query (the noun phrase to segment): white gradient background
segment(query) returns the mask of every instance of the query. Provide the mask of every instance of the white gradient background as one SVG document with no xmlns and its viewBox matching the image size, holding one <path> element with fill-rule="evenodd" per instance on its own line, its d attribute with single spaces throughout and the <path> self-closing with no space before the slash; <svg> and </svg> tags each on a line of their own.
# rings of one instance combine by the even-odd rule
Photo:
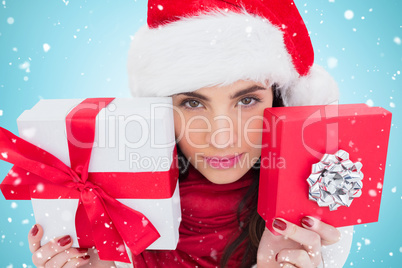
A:
<svg viewBox="0 0 402 268">
<path fill-rule="evenodd" d="M 17 134 L 16 118 L 26 109 L 30 109 L 40 98 L 130 97 L 125 67 L 130 38 L 146 20 L 146 0 L 107 1 L 27 0 L 6 0 L 0 2 L 0 125 Z M 340 103 L 365 103 L 386 108 L 394 114 L 379 223 L 356 226 L 351 253 L 345 267 L 400 267 L 402 260 L 402 179 L 399 171 L 402 161 L 401 131 L 402 83 L 402 44 L 402 2 L 398 0 L 377 1 L 345 0 L 295 0 L 311 34 L 316 56 L 315 61 L 326 68 L 337 79 L 341 92 Z M 33 267 L 26 237 L 34 222 L 30 201 L 7 201 L 0 195 L 0 268 Z M 5 176 L 11 165 L 0 161 L 0 179 Z M 344 16 L 347 10 L 353 11 L 353 18 Z M 51 48 L 45 52 L 43 44 L 48 44 Z"/>
</svg>

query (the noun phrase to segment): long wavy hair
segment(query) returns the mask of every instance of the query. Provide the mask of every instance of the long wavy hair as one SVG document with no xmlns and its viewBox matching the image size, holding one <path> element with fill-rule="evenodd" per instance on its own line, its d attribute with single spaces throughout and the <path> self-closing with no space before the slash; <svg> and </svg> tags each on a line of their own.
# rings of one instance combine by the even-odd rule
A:
<svg viewBox="0 0 402 268">
<path fill-rule="evenodd" d="M 265 221 L 260 216 L 257 211 L 259 182 L 260 164 L 260 160 L 258 160 L 252 168 L 253 180 L 248 190 L 243 198 L 240 202 L 237 211 L 237 218 L 239 227 L 241 231 L 239 235 L 233 240 L 229 242 L 225 249 L 220 262 L 220 267 L 226 267 L 232 256 L 239 250 L 244 251 L 243 257 L 239 267 L 250 267 L 256 263 L 256 260 L 259 243 L 265 227 Z M 188 161 L 178 147 L 178 152 L 179 168 L 180 172 L 179 176 L 179 180 L 182 180 L 186 178 L 188 174 Z M 274 95 L 272 107 L 283 107 L 283 101 L 279 91 L 276 85 L 272 85 Z M 246 211 L 246 218 L 241 223 L 240 215 Z"/>
</svg>

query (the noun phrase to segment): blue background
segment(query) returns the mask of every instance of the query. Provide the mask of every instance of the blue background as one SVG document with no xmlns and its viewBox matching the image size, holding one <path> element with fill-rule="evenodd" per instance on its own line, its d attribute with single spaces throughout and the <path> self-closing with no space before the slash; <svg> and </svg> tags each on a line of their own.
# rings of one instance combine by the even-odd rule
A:
<svg viewBox="0 0 402 268">
<path fill-rule="evenodd" d="M 79 98 L 104 96 L 129 97 L 126 70 L 126 59 L 131 37 L 146 20 L 146 1 L 102 1 L 22 0 L 16 1 L 6 0 L 0 2 L 0 125 L 17 134 L 16 118 L 25 110 L 30 109 L 40 98 Z M 398 169 L 402 163 L 401 133 L 402 85 L 400 72 L 402 68 L 402 1 L 396 0 L 379 1 L 365 0 L 331 0 L 327 1 L 295 0 L 311 34 L 316 56 L 315 61 L 326 68 L 337 80 L 341 93 L 340 103 L 365 103 L 386 108 L 394 114 L 379 223 L 356 226 L 351 252 L 345 267 L 401 267 L 402 259 L 402 182 Z M 0 195 L 0 267 L 32 267 L 31 256 L 28 248 L 26 236 L 34 221 L 30 201 L 7 201 Z M 11 165 L 0 161 L 0 179 L 6 175 Z M 346 19 L 345 14 L 347 10 L 353 11 L 353 18 Z M 51 48 L 45 52 L 43 44 L 48 44 Z"/>
</svg>

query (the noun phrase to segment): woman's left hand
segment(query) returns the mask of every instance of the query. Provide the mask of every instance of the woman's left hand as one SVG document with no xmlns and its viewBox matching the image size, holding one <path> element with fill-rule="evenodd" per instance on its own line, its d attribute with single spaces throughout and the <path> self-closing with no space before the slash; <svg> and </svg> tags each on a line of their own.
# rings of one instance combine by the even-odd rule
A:
<svg viewBox="0 0 402 268">
<path fill-rule="evenodd" d="M 302 227 L 291 223 L 285 220 L 278 218 L 274 220 L 273 225 L 274 230 L 281 235 L 275 235 L 266 228 L 261 238 L 257 255 L 257 267 L 297 267 L 310 268 L 317 267 L 321 262 L 321 246 L 333 244 L 340 240 L 340 232 L 334 227 L 324 223 L 312 217 L 305 217 L 302 221 Z"/>
</svg>

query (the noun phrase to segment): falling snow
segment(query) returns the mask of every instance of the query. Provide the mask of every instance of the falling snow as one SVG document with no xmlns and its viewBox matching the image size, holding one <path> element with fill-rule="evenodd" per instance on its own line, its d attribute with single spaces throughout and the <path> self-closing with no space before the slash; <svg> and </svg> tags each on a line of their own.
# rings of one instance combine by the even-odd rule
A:
<svg viewBox="0 0 402 268">
<path fill-rule="evenodd" d="M 373 100 L 369 99 L 366 101 L 366 104 L 371 107 L 375 105 L 374 104 Z"/>
<path fill-rule="evenodd" d="M 12 17 L 8 17 L 7 19 L 7 23 L 11 25 L 14 24 L 14 18 Z"/>
<path fill-rule="evenodd" d="M 357 8 L 355 14 L 352 10 L 345 10 L 349 8 L 354 9 L 352 6 L 342 8 L 341 10 L 344 11 L 345 9 L 344 16 L 345 21 L 349 25 L 347 29 L 349 32 L 351 28 L 355 32 L 359 30 L 359 34 L 363 34 L 364 30 L 362 26 L 363 23 L 368 24 L 373 19 L 377 12 L 373 12 L 373 8 L 369 8 L 369 10 L 367 5 L 366 8 L 362 13 L 363 14 L 358 14 Z M 393 36 L 398 33 L 392 33 L 394 34 L 382 37 L 381 44 L 379 37 L 377 41 L 377 36 L 374 36 L 373 41 L 374 46 L 378 45 L 377 49 L 383 49 L 375 56 L 379 57 L 381 52 L 383 52 L 382 57 L 386 57 L 391 56 L 384 48 L 380 47 L 386 44 L 392 44 L 394 48 L 398 49 L 401 44 L 401 40 L 400 36 Z M 359 102 L 364 102 L 366 99 L 366 104 L 370 106 L 374 106 L 374 101 L 379 106 L 394 108 L 400 108 L 398 96 L 395 92 L 394 99 L 388 100 L 382 102 L 373 94 L 365 96 L 363 100 L 359 100 Z M 321 58 L 325 66 L 325 62 L 329 69 L 339 68 L 334 71 L 341 71 L 338 63 L 342 63 L 346 66 L 347 62 L 339 55 L 332 51 Z M 399 83 L 400 81 L 396 75 L 392 75 L 396 70 L 387 70 L 385 66 L 377 65 L 372 67 L 368 65 L 367 69 L 365 66 L 364 72 L 370 68 L 370 74 L 376 69 L 377 75 L 384 74 L 385 79 L 378 79 L 378 81 L 387 79 L 391 83 Z M 17 59 L 20 61 L 9 60 L 14 62 L 8 62 L 4 63 L 13 67 L 18 66 L 20 67 L 15 69 L 20 73 L 27 72 L 25 73 L 30 73 L 31 65 L 29 61 L 24 61 L 25 58 Z M 25 47 L 18 43 L 10 45 L 6 48 L 8 52 L 13 51 L 9 54 L 14 56 L 16 58 L 20 56 L 20 53 L 24 52 Z M 21 18 L 15 15 L 15 19 L 12 17 L 3 16 L 3 24 L 7 23 L 9 29 L 16 28 L 21 22 Z M 43 49 L 43 52 L 48 53 L 55 53 L 55 47 L 52 48 L 48 43 L 43 43 L 44 41 L 48 41 L 52 39 L 47 38 L 39 43 L 39 50 Z M 400 257 L 399 253 L 402 253 L 402 246 L 400 247 L 390 248 L 385 251 L 383 255 L 387 255 L 396 259 L 398 254 Z M 374 248 L 374 245 L 377 246 L 377 243 L 372 242 L 370 239 L 364 238 L 357 243 L 357 246 L 359 250 L 363 245 L 367 246 L 371 245 L 371 248 Z M 10 217 L 7 219 L 8 215 L 4 217 L 3 222 L 7 222 L 6 218 L 10 223 L 14 220 L 13 224 L 17 224 L 21 221 L 21 225 L 22 224 L 29 224 L 29 220 L 25 219 L 21 220 L 21 219 L 13 216 L 13 219 Z M 369 195 L 374 197 L 381 193 L 383 186 L 381 182 L 377 182 L 377 189 L 370 189 L 368 192 Z M 73 36 L 76 42 L 80 41 L 81 36 L 83 40 L 90 40 L 86 43 L 90 44 L 91 38 L 85 37 L 83 35 L 84 30 L 80 32 L 78 28 L 77 31 L 78 34 Z M 13 264 L 10 263 L 7 267 L 5 263 L 3 267 L 9 268 L 20 267 L 31 267 L 30 265 L 24 264 L 21 262 Z M 362 77 L 359 73 L 355 73 L 351 72 L 353 73 L 348 73 L 346 78 L 353 75 L 352 79 L 356 78 L 355 82 L 358 82 Z M 62 0 L 61 5 L 63 9 L 72 9 L 73 5 L 68 6 L 70 2 L 66 0 Z M 17 211 L 21 209 L 16 202 L 13 202 L 9 205 L 7 205 L 7 209 L 11 208 Z M 34 81 L 33 77 L 31 74 L 30 77 L 26 76 L 20 76 L 17 80 L 21 81 L 22 80 L 27 82 L 28 80 Z M 345 47 L 341 50 L 346 52 L 351 51 L 351 45 L 346 42 L 341 45 Z M 357 258 L 352 261 L 354 262 L 350 262 L 350 266 L 363 267 Z M 28 138 L 30 137 L 34 137 L 36 132 L 35 130 L 31 130 L 31 132 L 23 133 L 24 136 Z M 319 23 L 324 25 L 328 24 L 328 18 L 324 18 L 324 20 L 319 20 L 314 23 Z M 24 245 L 23 241 L 15 240 L 12 242 L 17 245 L 23 246 Z M 304 13 L 309 15 L 314 13 L 314 9 L 309 7 L 309 12 L 305 11 Z M 114 81 L 119 81 L 112 76 L 106 79 L 107 82 Z M 387 190 L 388 195 L 390 192 L 395 193 L 398 191 L 396 186 L 391 189 L 391 191 Z M 61 216 L 66 219 L 72 217 L 74 216 L 67 213 Z M 211 257 L 215 258 L 217 252 L 213 249 L 211 249 Z M 246 33 L 252 33 L 252 28 L 247 26 Z M 162 11 L 164 6 L 158 4 L 157 8 Z M 352 22 L 357 24 L 355 25 L 351 25 L 350 22 L 354 19 L 355 15 L 357 19 Z M 6 8 L 6 1 L 2 1 L 3 8 Z M 220 239 L 225 239 L 221 234 L 217 237 Z M 387 99 L 390 93 L 386 92 L 385 98 Z M 385 179 L 387 180 L 393 178 L 387 175 Z M 328 0 L 329 3 L 335 3 L 335 0 Z M 338 0 L 339 3 L 330 6 L 334 7 L 341 4 Z M 131 39 L 134 37 L 127 35 L 127 39 Z M 0 110 L 0 116 L 3 116 L 3 110 Z M 7 109 L 7 116 L 12 112 Z M 356 96 L 358 96 L 359 91 L 356 89 Z M 2 235 L 1 237 L 4 241 L 5 237 L 6 236 Z M 335 54 L 338 58 L 330 56 Z M 331 43 L 329 49 L 333 48 Z M 370 237 L 373 241 L 374 241 L 374 237 Z M 400 74 L 400 71 L 397 71 L 398 75 Z M 10 236 L 7 236 L 7 239 L 10 239 Z M 359 68 L 364 65 L 362 63 Z M 14 14 L 9 13 L 9 16 Z M 40 44 L 43 44 L 41 49 Z M 16 24 L 17 25 L 11 26 L 10 25 Z M 70 38 L 71 38 L 71 33 L 69 34 Z M 66 54 L 69 58 L 71 56 Z M 29 85 L 31 82 L 25 84 Z M 37 67 L 36 63 L 34 67 Z M 84 76 L 84 73 L 80 74 Z M 385 89 L 388 86 L 384 86 Z M 25 90 L 22 87 L 21 90 Z M 391 110 L 396 112 L 397 110 Z M 365 256 L 367 260 L 368 256 Z M 378 23 L 381 24 L 380 20 Z M 59 23 L 57 25 L 60 25 L 60 21 Z M 402 27 L 398 25 L 397 27 Z M 77 40 L 77 35 L 79 37 Z M 215 40 L 214 44 L 217 42 Z M 374 260 L 369 260 L 374 262 Z M 322 23 L 325 21 L 325 24 Z M 366 45 L 369 47 L 369 44 Z M 342 16 L 342 12 L 340 15 Z M 363 22 L 360 20 L 364 20 Z M 310 25 L 312 24 L 310 21 Z M 19 46 L 15 47 L 12 46 Z M 38 46 L 38 44 L 35 45 Z M 347 79 L 344 80 L 347 81 Z M 180 219 L 177 220 L 180 221 Z M 147 222 L 144 223 L 147 224 Z M 378 262 L 378 260 L 375 261 Z"/>
<path fill-rule="evenodd" d="M 25 138 L 29 139 L 34 137 L 36 133 L 37 130 L 34 128 L 27 128 L 22 131 L 22 136 Z"/>
<path fill-rule="evenodd" d="M 332 69 L 337 67 L 338 65 L 338 59 L 334 57 L 329 57 L 327 60 L 327 64 L 328 68 Z"/>
<path fill-rule="evenodd" d="M 344 15 L 345 19 L 349 20 L 353 19 L 354 15 L 354 12 L 352 10 L 348 10 L 346 11 L 345 11 Z"/>
<path fill-rule="evenodd" d="M 27 61 L 25 61 L 25 62 L 19 65 L 19 68 L 26 71 L 28 74 L 30 71 L 30 63 Z"/>
<path fill-rule="evenodd" d="M 148 225 L 149 221 L 144 218 L 142 220 L 143 227 L 146 227 Z"/>
<path fill-rule="evenodd" d="M 117 250 L 121 252 L 124 252 L 125 250 L 125 246 L 122 244 L 118 246 Z"/>
<path fill-rule="evenodd" d="M 48 52 L 50 49 L 51 48 L 49 44 L 45 43 L 44 42 L 43 47 L 44 52 Z"/>
<path fill-rule="evenodd" d="M 37 185 L 36 190 L 39 192 L 43 192 L 44 188 L 44 184 L 40 183 L 38 184 Z"/>
<path fill-rule="evenodd" d="M 218 252 L 214 249 L 211 249 L 211 254 L 210 255 L 212 259 L 217 260 L 218 256 Z"/>
<path fill-rule="evenodd" d="M 377 191 L 372 189 L 369 190 L 369 195 L 373 197 L 377 196 Z"/>
</svg>

